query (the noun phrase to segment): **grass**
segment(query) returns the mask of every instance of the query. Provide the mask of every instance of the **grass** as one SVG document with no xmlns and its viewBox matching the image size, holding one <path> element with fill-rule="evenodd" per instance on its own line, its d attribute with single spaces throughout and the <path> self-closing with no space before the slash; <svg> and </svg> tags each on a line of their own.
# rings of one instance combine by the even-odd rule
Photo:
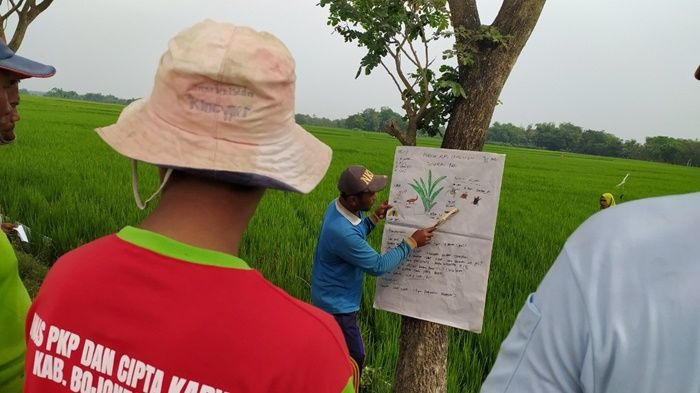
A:
<svg viewBox="0 0 700 393">
<path fill-rule="evenodd" d="M 49 268 L 37 258 L 29 254 L 19 251 L 17 254 L 19 269 L 19 273 L 22 278 L 26 288 L 32 298 L 34 298 L 38 292 L 42 281 L 48 271 Z"/>
<path fill-rule="evenodd" d="M 557 255 L 566 238 L 586 219 L 597 211 L 598 196 L 603 192 L 610 191 L 629 171 L 624 200 L 700 191 L 700 169 L 645 162 L 544 151 L 488 145 L 485 150 L 507 155 L 495 237 L 483 331 L 480 335 L 451 329 L 448 381 L 449 392 L 477 392 L 494 360 L 501 342 L 509 330 L 527 294 L 533 291 Z M 138 223 L 147 214 L 137 210 L 131 196 L 129 162 L 116 154 L 95 135 L 93 128 L 115 122 L 121 106 L 24 96 L 17 143 L 0 148 L 3 168 L 0 183 L 0 207 L 4 214 L 31 227 L 34 233 L 50 237 L 51 243 L 31 251 L 45 261 L 95 238 L 117 231 L 125 225 Z M 309 127 L 310 131 L 334 149 L 333 163 L 322 183 L 308 196 L 268 191 L 244 238 L 240 256 L 291 295 L 309 301 L 312 257 L 324 209 L 337 194 L 336 181 L 341 171 L 349 164 L 363 164 L 378 174 L 390 174 L 397 141 L 383 134 Z M 366 277 L 360 325 L 368 352 L 365 392 L 391 392 L 396 365 L 400 318 L 393 314 L 373 310 L 374 278 Z M 31 256 L 20 254 L 21 270 L 34 288 L 45 272 Z M 156 188 L 156 170 L 141 165 L 144 192 Z M 370 243 L 378 250 L 381 243 L 381 227 L 370 236 Z M 419 137 L 419 146 L 439 147 L 439 141 Z M 388 197 L 388 189 L 380 197 Z"/>
</svg>

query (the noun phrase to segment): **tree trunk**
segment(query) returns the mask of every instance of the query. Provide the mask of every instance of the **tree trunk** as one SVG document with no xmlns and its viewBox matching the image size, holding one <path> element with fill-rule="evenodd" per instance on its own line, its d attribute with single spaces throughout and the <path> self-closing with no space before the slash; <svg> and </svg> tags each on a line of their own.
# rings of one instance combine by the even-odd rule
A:
<svg viewBox="0 0 700 393">
<path fill-rule="evenodd" d="M 505 0 L 492 26 L 498 29 L 501 34 L 508 37 L 506 45 L 492 47 L 486 44 L 479 47 L 473 63 L 469 66 L 459 65 L 459 81 L 466 93 L 466 98 L 460 98 L 454 106 L 442 144 L 444 148 L 467 150 L 482 150 L 496 103 L 503 87 L 517 59 L 535 26 L 546 0 Z M 451 0 L 450 5 L 453 15 L 453 25 L 473 29 L 479 17 L 474 18 L 475 9 L 471 9 L 470 1 Z M 461 20 L 455 20 L 458 15 Z"/>
<path fill-rule="evenodd" d="M 507 44 L 495 47 L 484 45 L 478 48 L 473 64 L 467 66 L 459 65 L 459 80 L 466 93 L 466 98 L 459 99 L 453 108 L 442 145 L 443 148 L 466 150 L 482 150 L 493 112 L 502 88 L 537 21 L 546 0 L 505 0 L 492 26 L 496 27 L 501 34 L 508 37 Z M 442 393 L 447 391 L 448 327 L 403 316 L 398 363 L 394 391 L 402 393 Z M 475 0 L 449 0 L 453 27 L 459 27 L 473 31 L 481 26 Z M 461 39 L 460 35 L 456 35 L 457 39 Z"/>
<path fill-rule="evenodd" d="M 30 23 L 26 17 L 20 17 L 17 23 L 17 25 L 11 40 L 8 45 L 13 51 L 17 51 L 19 48 L 23 40 Z"/>
<path fill-rule="evenodd" d="M 409 120 L 406 132 L 402 141 L 403 145 L 408 146 L 415 146 L 416 144 L 417 124 L 417 120 Z"/>
<path fill-rule="evenodd" d="M 483 147 L 486 137 L 486 133 L 491 121 L 492 115 L 502 88 L 510 72 L 510 67 L 493 58 L 494 56 L 483 55 L 476 59 L 474 63 L 467 72 L 460 71 L 460 84 L 465 88 L 466 98 L 458 99 L 452 111 L 442 144 L 443 148 L 480 151 Z"/>
<path fill-rule="evenodd" d="M 394 391 L 404 393 L 441 393 L 447 391 L 447 376 L 448 330 L 447 326 L 421 320 L 406 316 L 402 316 L 399 355 Z"/>
</svg>

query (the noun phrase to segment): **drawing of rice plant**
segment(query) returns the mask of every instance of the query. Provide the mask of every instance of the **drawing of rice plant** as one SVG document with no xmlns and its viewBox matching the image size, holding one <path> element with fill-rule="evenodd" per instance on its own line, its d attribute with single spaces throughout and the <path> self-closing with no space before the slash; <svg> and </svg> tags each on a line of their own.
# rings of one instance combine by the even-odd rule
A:
<svg viewBox="0 0 700 393">
<path fill-rule="evenodd" d="M 433 181 L 431 169 L 429 171 L 427 177 L 427 182 L 424 181 L 422 177 L 418 179 L 413 179 L 413 182 L 409 184 L 416 192 L 422 201 L 425 213 L 429 213 L 437 203 L 436 200 L 438 196 L 444 187 L 437 188 L 438 184 L 446 178 L 446 176 L 441 176 Z"/>
</svg>

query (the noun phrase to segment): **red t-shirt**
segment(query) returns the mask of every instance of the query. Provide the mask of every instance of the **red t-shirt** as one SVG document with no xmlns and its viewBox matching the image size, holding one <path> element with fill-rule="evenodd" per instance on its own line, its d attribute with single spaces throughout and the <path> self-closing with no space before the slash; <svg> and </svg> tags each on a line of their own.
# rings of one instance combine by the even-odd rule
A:
<svg viewBox="0 0 700 393">
<path fill-rule="evenodd" d="M 157 234 L 127 226 L 117 234 L 98 239 L 65 255 L 52 267 L 28 313 L 26 328 L 27 347 L 25 393 L 77 392 L 94 393 L 138 392 L 208 392 L 212 393 L 275 392 L 352 392 L 352 368 L 342 334 L 331 316 L 290 296 L 267 281 L 240 259 L 223 253 L 192 247 Z"/>
</svg>

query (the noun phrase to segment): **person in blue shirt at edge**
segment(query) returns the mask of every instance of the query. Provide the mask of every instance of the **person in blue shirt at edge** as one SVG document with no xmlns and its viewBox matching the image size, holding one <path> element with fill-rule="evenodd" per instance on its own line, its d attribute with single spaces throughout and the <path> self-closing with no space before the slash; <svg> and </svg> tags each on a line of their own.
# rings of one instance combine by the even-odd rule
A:
<svg viewBox="0 0 700 393">
<path fill-rule="evenodd" d="M 596 213 L 579 227 L 567 240 L 561 252 L 534 293 L 528 296 L 490 371 L 481 388 L 480 393 L 686 393 L 700 391 L 700 306 L 700 241 L 700 192 L 636 200 Z M 694 76 L 700 81 L 700 66 Z"/>
<path fill-rule="evenodd" d="M 339 197 L 330 202 L 325 212 L 313 262 L 311 292 L 312 303 L 334 316 L 342 331 L 352 358 L 357 364 L 361 374 L 365 355 L 364 346 L 357 320 L 362 290 L 363 273 L 379 276 L 394 269 L 411 254 L 412 250 L 425 245 L 431 240 L 435 226 L 418 230 L 383 255 L 376 252 L 367 241 L 367 237 L 392 206 L 385 201 L 368 217 L 365 212 L 371 209 L 376 200 L 377 193 L 386 187 L 387 177 L 375 175 L 362 165 L 351 165 L 343 171 L 338 181 Z"/>
</svg>

